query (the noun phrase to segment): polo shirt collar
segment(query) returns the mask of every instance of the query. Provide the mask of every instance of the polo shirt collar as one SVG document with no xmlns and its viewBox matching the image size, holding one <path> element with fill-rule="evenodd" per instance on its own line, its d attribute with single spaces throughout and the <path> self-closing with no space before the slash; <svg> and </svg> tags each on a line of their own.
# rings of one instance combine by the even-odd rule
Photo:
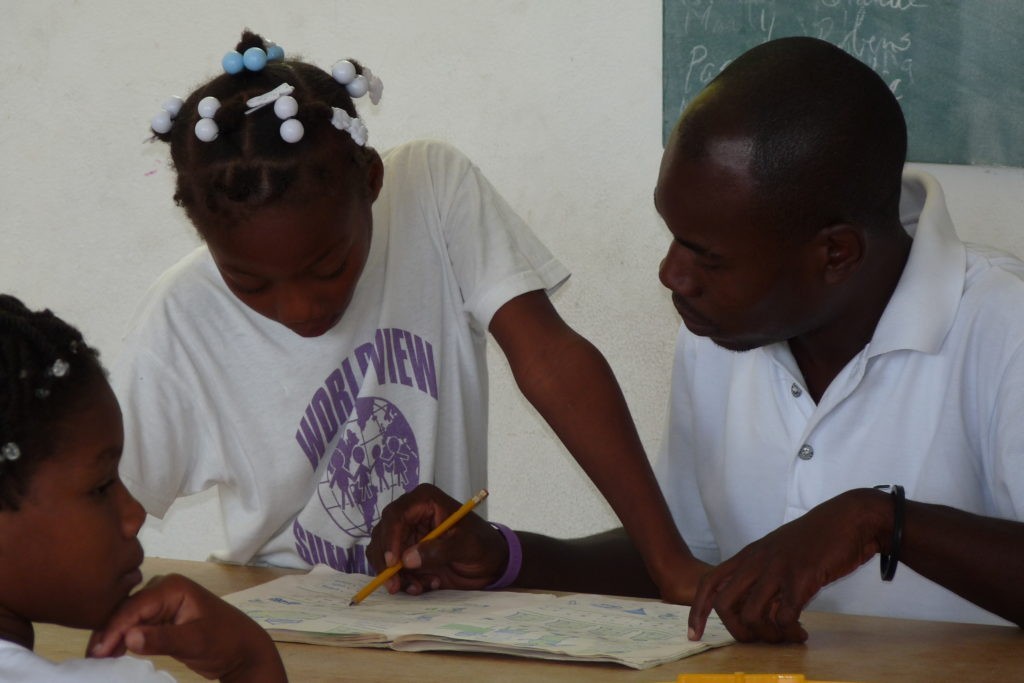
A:
<svg viewBox="0 0 1024 683">
<path fill-rule="evenodd" d="M 878 324 L 867 350 L 870 357 L 897 350 L 912 350 L 928 353 L 937 353 L 954 321 L 964 287 L 966 266 L 966 248 L 957 236 L 947 209 L 941 187 L 934 177 L 920 170 L 905 169 L 900 202 L 901 223 L 914 240 L 908 260 L 895 290 Z"/>
</svg>

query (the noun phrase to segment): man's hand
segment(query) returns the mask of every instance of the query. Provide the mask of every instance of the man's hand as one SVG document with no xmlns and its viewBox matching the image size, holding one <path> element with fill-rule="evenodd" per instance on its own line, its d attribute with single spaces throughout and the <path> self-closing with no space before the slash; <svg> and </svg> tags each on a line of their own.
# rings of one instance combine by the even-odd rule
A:
<svg viewBox="0 0 1024 683">
<path fill-rule="evenodd" d="M 892 536 L 892 505 L 887 494 L 869 489 L 858 489 L 838 495 L 754 542 L 706 574 L 699 583 L 689 618 L 690 639 L 700 639 L 712 608 L 716 611 L 732 635 L 739 641 L 802 642 L 808 637 L 799 620 L 802 610 L 821 588 L 850 573 L 881 550 L 887 550 L 882 544 Z"/>
<path fill-rule="evenodd" d="M 422 484 L 386 506 L 374 530 L 366 553 L 371 565 L 379 572 L 401 559 L 404 568 L 385 585 L 390 594 L 402 590 L 412 594 L 419 594 L 427 590 L 446 589 L 477 590 L 491 584 L 501 576 L 508 561 L 508 546 L 500 532 L 475 513 L 470 513 L 447 532 L 435 540 L 420 543 L 420 540 L 460 507 L 460 503 L 432 484 Z"/>
</svg>

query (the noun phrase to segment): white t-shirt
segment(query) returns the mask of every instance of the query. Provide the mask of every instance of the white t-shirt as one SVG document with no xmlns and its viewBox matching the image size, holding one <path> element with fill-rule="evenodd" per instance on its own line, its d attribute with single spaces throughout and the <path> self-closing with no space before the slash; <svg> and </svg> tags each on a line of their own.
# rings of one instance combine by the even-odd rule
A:
<svg viewBox="0 0 1024 683">
<path fill-rule="evenodd" d="M 487 424 L 486 330 L 494 313 L 509 300 L 528 291 L 552 289 L 568 278 L 568 271 L 549 253 L 470 161 L 451 147 L 437 142 L 416 142 L 384 154 L 384 186 L 373 208 L 373 236 L 368 260 L 349 307 L 340 323 L 319 338 L 304 338 L 249 309 L 228 290 L 204 246 L 166 272 L 145 297 L 111 375 L 125 414 L 126 445 L 120 472 L 127 486 L 152 515 L 162 516 L 174 499 L 218 485 L 228 547 L 216 555 L 222 560 L 302 567 L 321 562 L 342 571 L 369 572 L 363 549 L 383 507 L 421 482 L 433 482 L 457 498 L 467 498 L 486 484 Z"/>
<path fill-rule="evenodd" d="M 52 662 L 17 644 L 0 639 L 0 683 L 174 683 L 175 679 L 165 672 L 157 671 L 150 661 L 126 657 L 102 659 L 73 659 L 58 663 Z"/>
<path fill-rule="evenodd" d="M 1024 520 L 1024 274 L 1023 262 L 1004 253 L 962 244 L 956 236 L 939 184 L 927 174 L 906 172 L 900 214 L 914 241 L 906 268 L 869 344 L 834 379 L 817 405 L 806 392 L 802 377 L 786 342 L 735 354 L 681 328 L 677 342 L 667 434 L 655 469 L 679 529 L 698 557 L 716 563 L 826 500 L 851 488 L 903 484 L 909 499 L 947 505 L 984 516 Z M 877 558 L 820 592 L 808 609 L 941 620 L 1006 623 L 901 565 L 892 583 L 881 582 Z"/>
</svg>

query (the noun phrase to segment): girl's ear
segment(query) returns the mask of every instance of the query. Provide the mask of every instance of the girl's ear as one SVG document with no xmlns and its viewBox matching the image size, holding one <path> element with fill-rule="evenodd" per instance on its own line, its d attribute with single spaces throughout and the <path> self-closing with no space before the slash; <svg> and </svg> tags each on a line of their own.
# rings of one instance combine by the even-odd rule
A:
<svg viewBox="0 0 1024 683">
<path fill-rule="evenodd" d="M 821 259 L 823 279 L 828 284 L 839 284 L 854 274 L 863 263 L 866 250 L 866 241 L 863 229 L 858 225 L 847 223 L 841 223 L 828 226 L 820 230 L 815 238 Z"/>
<path fill-rule="evenodd" d="M 383 178 L 383 166 L 382 161 L 378 153 L 374 150 L 373 155 L 373 159 L 370 165 L 368 175 L 368 180 L 371 202 L 375 202 L 382 188 Z"/>
</svg>

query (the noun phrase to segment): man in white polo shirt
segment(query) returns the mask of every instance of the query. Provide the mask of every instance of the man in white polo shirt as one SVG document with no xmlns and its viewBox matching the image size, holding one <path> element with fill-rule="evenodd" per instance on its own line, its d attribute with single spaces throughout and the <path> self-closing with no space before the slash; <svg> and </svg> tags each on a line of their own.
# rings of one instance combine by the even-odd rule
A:
<svg viewBox="0 0 1024 683">
<path fill-rule="evenodd" d="M 699 637 L 712 608 L 739 640 L 799 641 L 808 637 L 798 621 L 803 608 L 943 620 L 1024 624 L 1024 349 L 1024 263 L 1008 255 L 963 244 L 956 236 L 938 182 L 923 173 L 903 172 L 907 130 L 898 104 L 880 77 L 856 59 L 822 40 L 795 38 L 767 42 L 736 59 L 688 106 L 666 149 L 654 199 L 673 239 L 659 274 L 683 320 L 676 349 L 668 426 L 656 471 L 676 523 L 697 561 L 713 565 L 691 591 L 691 636 Z M 405 551 L 407 589 L 468 586 L 467 579 L 495 578 L 521 558 L 516 586 L 649 594 L 652 584 L 621 530 L 569 542 L 526 533 L 500 535 L 472 518 L 452 535 Z M 395 509 L 407 519 L 451 509 L 435 490 L 423 490 Z M 401 523 L 382 528 L 375 545 L 398 553 Z M 882 569 L 867 561 L 879 554 Z"/>
</svg>

